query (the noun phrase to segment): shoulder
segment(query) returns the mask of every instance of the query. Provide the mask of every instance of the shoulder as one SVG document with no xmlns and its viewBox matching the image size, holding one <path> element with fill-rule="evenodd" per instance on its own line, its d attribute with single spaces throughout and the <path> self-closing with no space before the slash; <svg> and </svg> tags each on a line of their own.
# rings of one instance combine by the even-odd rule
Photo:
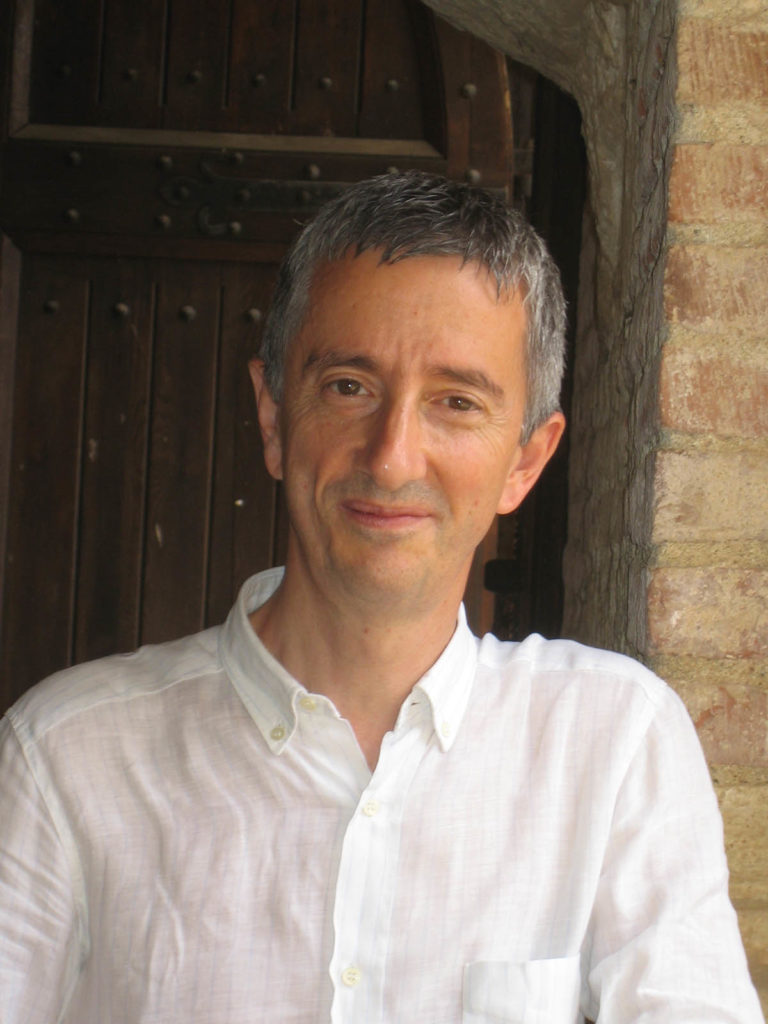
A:
<svg viewBox="0 0 768 1024">
<path fill-rule="evenodd" d="M 701 792 L 710 786 L 695 729 L 683 702 L 673 689 L 646 667 L 627 656 L 563 640 L 548 641 L 534 634 L 521 643 L 505 643 L 488 636 L 479 642 L 479 670 L 473 696 L 477 720 L 488 730 L 499 729 L 528 751 L 535 751 L 538 762 L 556 765 L 567 763 L 573 778 L 615 793 L 626 778 L 630 765 L 635 765 L 641 788 L 671 768 Z"/>
<path fill-rule="evenodd" d="M 525 687 L 536 702 L 557 701 L 561 704 L 575 703 L 601 707 L 606 710 L 613 705 L 631 714 L 642 710 L 646 721 L 658 714 L 686 715 L 682 702 L 672 689 L 646 666 L 626 655 L 585 645 L 569 640 L 547 640 L 535 633 L 521 642 L 503 642 L 488 634 L 479 643 L 479 667 L 486 678 L 494 679 L 502 689 Z"/>
<path fill-rule="evenodd" d="M 57 672 L 30 689 L 6 713 L 9 720 L 21 740 L 40 741 L 48 732 L 69 722 L 81 720 L 100 709 L 113 711 L 143 698 L 160 695 L 188 682 L 219 672 L 218 642 L 219 626 L 197 634 L 162 644 L 145 646 L 132 653 L 109 656 Z"/>
</svg>

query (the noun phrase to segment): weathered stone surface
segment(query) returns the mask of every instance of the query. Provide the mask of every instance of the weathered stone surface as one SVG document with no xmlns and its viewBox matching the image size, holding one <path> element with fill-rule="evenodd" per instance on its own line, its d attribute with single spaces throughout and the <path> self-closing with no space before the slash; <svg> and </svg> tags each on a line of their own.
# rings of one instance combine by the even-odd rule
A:
<svg viewBox="0 0 768 1024">
<path fill-rule="evenodd" d="M 731 24 L 735 21 L 741 26 L 768 27 L 768 11 L 763 0 L 679 0 L 679 12 L 681 17 L 700 17 Z"/>
<path fill-rule="evenodd" d="M 669 250 L 665 280 L 665 303 L 667 316 L 671 322 L 695 326 L 702 330 L 722 330 L 725 325 L 735 329 L 757 331 L 768 318 L 768 291 L 765 287 L 768 271 L 768 249 L 725 248 L 710 246 L 685 246 L 673 245 Z"/>
<path fill-rule="evenodd" d="M 674 8 L 668 3 L 628 6 L 627 27 L 630 90 L 626 116 L 634 127 L 623 133 L 622 145 L 628 171 L 625 177 L 621 275 L 614 289 L 609 288 L 599 257 L 590 261 L 591 231 L 585 230 L 579 301 L 579 332 L 576 343 L 575 376 L 576 401 L 572 412 L 570 524 L 564 567 L 567 589 L 565 631 L 570 635 L 640 655 L 646 654 L 646 569 L 649 559 L 653 485 L 653 454 L 658 424 L 659 359 L 664 337 L 663 281 L 668 159 L 673 124 L 674 88 Z"/>
<path fill-rule="evenodd" d="M 715 687 L 693 681 L 677 685 L 676 689 L 684 701 L 694 722 L 708 762 L 712 764 L 725 764 L 755 767 L 768 767 L 768 732 L 765 725 L 768 714 L 768 694 L 765 690 L 752 687 L 723 686 Z"/>
<path fill-rule="evenodd" d="M 723 567 L 751 569 L 768 569 L 768 541 L 746 539 L 737 541 L 727 540 L 665 541 L 656 545 L 654 549 L 654 565 L 659 567 L 676 568 L 700 568 Z"/>
<path fill-rule="evenodd" d="M 677 141 L 684 143 L 728 142 L 740 145 L 763 145 L 768 143 L 768 107 L 764 104 L 740 102 L 733 100 L 716 107 L 702 108 L 691 102 L 680 104 L 677 113 L 678 122 Z"/>
<path fill-rule="evenodd" d="M 726 657 L 758 657 L 768 655 L 768 571 L 719 568 L 705 569 L 681 569 L 659 568 L 652 571 L 648 595 L 648 622 L 651 651 L 660 653 L 696 655 L 711 658 Z"/>
<path fill-rule="evenodd" d="M 660 391 L 661 425 L 676 430 L 755 438 L 768 437 L 768 363 L 763 346 L 736 346 L 724 338 L 722 344 L 714 340 L 709 344 L 667 346 L 662 357 Z M 704 298 L 692 301 L 685 313 L 689 316 L 692 305 L 707 306 L 714 310 L 714 303 Z"/>
<path fill-rule="evenodd" d="M 669 191 L 669 221 L 674 222 L 732 223 L 735 219 L 750 222 L 768 216 L 768 146 L 744 146 L 720 144 L 683 144 L 675 147 Z"/>
<path fill-rule="evenodd" d="M 731 874 L 730 891 L 736 908 L 753 979 L 758 989 L 764 1007 L 768 1006 L 768 947 L 765 930 L 768 923 L 768 874 L 768 828 L 766 824 L 766 809 L 768 805 L 768 784 L 723 786 L 715 784 L 724 823 L 726 853 Z"/>
<path fill-rule="evenodd" d="M 768 1013 L 768 900 L 752 899 L 735 899 L 734 904 L 738 916 L 740 929 L 747 953 L 751 976 L 761 998 L 764 1015 Z"/>
<path fill-rule="evenodd" d="M 660 452 L 656 460 L 656 496 L 653 538 L 655 542 L 672 541 L 722 541 L 744 539 L 768 539 L 768 459 L 762 454 L 746 452 L 738 454 L 688 454 L 673 452 Z"/>
<path fill-rule="evenodd" d="M 659 654 L 651 659 L 651 666 L 656 673 L 678 690 L 690 683 L 707 684 L 711 690 L 716 690 L 720 687 L 731 688 L 756 688 L 768 692 L 768 659 L 759 658 L 739 659 L 729 658 L 709 659 L 691 655 L 673 655 Z M 722 768 L 718 771 L 723 781 L 727 781 Z M 763 781 L 768 783 L 768 770 Z"/>
<path fill-rule="evenodd" d="M 766 809 L 768 805 L 768 785 L 754 786 L 715 787 L 717 791 L 724 823 L 727 855 L 732 876 L 732 890 L 739 898 L 768 899 L 768 875 L 764 869 L 768 861 L 768 828 L 766 824 Z"/>
<path fill-rule="evenodd" d="M 725 22 L 699 18 L 685 18 L 680 21 L 678 41 L 678 62 L 679 74 L 678 97 L 680 102 L 690 102 L 701 107 L 727 103 L 731 100 L 762 103 L 768 100 L 768 31 L 740 30 L 739 23 L 732 20 Z"/>
</svg>

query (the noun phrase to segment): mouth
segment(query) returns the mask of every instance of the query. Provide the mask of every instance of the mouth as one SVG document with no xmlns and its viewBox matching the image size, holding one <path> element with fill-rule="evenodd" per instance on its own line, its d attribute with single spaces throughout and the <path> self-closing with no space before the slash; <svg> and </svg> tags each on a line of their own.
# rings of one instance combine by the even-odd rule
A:
<svg viewBox="0 0 768 1024">
<path fill-rule="evenodd" d="M 356 524 L 370 529 L 383 530 L 402 530 L 413 529 L 425 523 L 432 518 L 432 512 L 422 506 L 407 504 L 388 505 L 352 499 L 341 502 L 341 507 L 346 515 Z"/>
</svg>

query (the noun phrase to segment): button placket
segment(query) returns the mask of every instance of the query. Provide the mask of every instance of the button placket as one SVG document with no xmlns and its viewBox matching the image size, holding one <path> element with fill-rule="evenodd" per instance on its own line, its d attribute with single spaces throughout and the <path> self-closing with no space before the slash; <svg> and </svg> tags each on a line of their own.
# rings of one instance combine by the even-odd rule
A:
<svg viewBox="0 0 768 1024">
<path fill-rule="evenodd" d="M 378 763 L 368 786 L 361 791 L 356 812 L 349 821 L 342 844 L 333 917 L 335 940 L 330 969 L 334 990 L 331 1019 L 333 1024 L 357 1024 L 358 1020 L 380 1020 L 384 1001 L 384 984 L 392 909 L 396 888 L 402 815 L 411 780 L 425 749 L 425 729 L 409 728 L 386 737 Z"/>
</svg>

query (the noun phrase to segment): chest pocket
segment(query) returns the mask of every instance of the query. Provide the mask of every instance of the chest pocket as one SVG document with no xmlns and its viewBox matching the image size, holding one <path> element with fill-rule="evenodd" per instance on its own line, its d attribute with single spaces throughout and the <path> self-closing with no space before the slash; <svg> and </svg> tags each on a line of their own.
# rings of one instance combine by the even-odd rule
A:
<svg viewBox="0 0 768 1024">
<path fill-rule="evenodd" d="M 464 967 L 462 1024 L 573 1024 L 584 1020 L 579 1011 L 581 981 L 579 956 L 514 963 L 498 961 L 476 961 Z"/>
</svg>

